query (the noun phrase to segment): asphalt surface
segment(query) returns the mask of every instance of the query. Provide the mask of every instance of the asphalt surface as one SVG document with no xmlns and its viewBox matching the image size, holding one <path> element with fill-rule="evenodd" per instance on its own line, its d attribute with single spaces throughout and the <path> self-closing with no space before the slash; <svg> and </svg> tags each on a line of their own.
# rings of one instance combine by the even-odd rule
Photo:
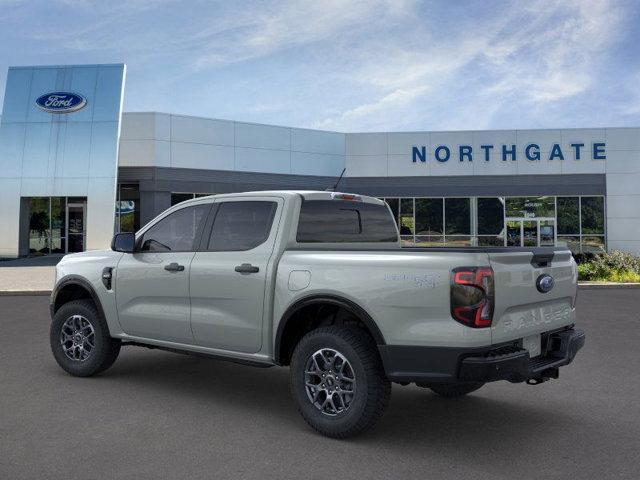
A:
<svg viewBox="0 0 640 480">
<path fill-rule="evenodd" d="M 354 478 L 521 479 L 548 478 L 579 479 L 640 478 L 640 290 L 582 290 L 579 299 L 580 326 L 587 331 L 587 344 L 573 364 L 562 369 L 560 379 L 536 386 L 493 383 L 462 399 L 446 400 L 420 388 L 394 386 L 391 404 L 378 428 L 353 440 L 339 441 L 321 437 L 309 429 L 294 408 L 287 389 L 287 368 L 259 369 L 218 361 L 132 347 L 124 348 L 116 364 L 102 376 L 82 379 L 69 376 L 56 365 L 48 349 L 48 297 L 0 297 L 0 479 L 46 479 L 51 478 L 122 479 L 252 478 L 259 479 L 311 478 L 344 480 Z"/>
</svg>

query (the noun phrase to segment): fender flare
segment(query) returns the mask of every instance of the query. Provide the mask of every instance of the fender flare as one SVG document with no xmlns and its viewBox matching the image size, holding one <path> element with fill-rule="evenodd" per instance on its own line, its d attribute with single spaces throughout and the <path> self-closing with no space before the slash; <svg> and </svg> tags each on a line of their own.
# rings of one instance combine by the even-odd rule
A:
<svg viewBox="0 0 640 480">
<path fill-rule="evenodd" d="M 65 287 L 72 285 L 81 287 L 88 292 L 98 311 L 99 315 L 101 315 L 102 319 L 106 320 L 102 304 L 92 284 L 83 277 L 76 275 L 68 275 L 59 282 L 53 289 L 50 299 L 50 315 L 53 320 L 55 313 L 55 306 L 58 295 Z"/>
<path fill-rule="evenodd" d="M 290 305 L 280 319 L 277 330 L 274 345 L 274 359 L 276 364 L 282 365 L 281 343 L 282 337 L 290 320 L 300 309 L 310 305 L 321 303 L 335 305 L 345 309 L 350 312 L 364 323 L 377 345 L 385 345 L 386 343 L 382 334 L 378 326 L 370 315 L 360 306 L 354 302 L 345 298 L 336 295 L 318 294 L 308 296 L 301 299 Z"/>
</svg>

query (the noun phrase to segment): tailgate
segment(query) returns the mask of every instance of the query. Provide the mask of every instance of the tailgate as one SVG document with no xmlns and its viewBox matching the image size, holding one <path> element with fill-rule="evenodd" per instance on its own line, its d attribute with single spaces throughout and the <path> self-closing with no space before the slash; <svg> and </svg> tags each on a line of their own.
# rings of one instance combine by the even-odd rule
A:
<svg viewBox="0 0 640 480">
<path fill-rule="evenodd" d="M 528 250 L 488 252 L 490 263 L 494 271 L 495 291 L 495 307 L 492 325 L 492 343 L 498 343 L 526 337 L 534 338 L 537 334 L 572 324 L 575 320 L 575 299 L 577 291 L 577 276 L 576 267 L 570 251 L 540 248 Z M 547 275 L 553 278 L 552 288 L 544 293 L 540 291 L 537 284 Z M 540 288 L 549 287 L 550 283 L 547 279 Z"/>
</svg>

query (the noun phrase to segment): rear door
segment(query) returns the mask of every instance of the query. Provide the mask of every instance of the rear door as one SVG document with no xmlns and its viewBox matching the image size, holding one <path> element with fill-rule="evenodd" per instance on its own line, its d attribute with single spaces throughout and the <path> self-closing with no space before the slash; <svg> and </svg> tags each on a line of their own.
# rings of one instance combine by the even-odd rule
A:
<svg viewBox="0 0 640 480">
<path fill-rule="evenodd" d="M 262 344 L 263 306 L 265 295 L 265 287 L 270 259 L 273 253 L 279 220 L 283 206 L 283 200 L 274 197 L 237 198 L 216 200 L 214 218 L 209 237 L 204 239 L 202 250 L 196 253 L 192 263 L 190 278 L 191 304 L 191 324 L 196 343 L 202 346 L 251 353 L 259 352 Z"/>
<path fill-rule="evenodd" d="M 487 252 L 494 272 L 495 288 L 495 304 L 494 319 L 492 323 L 492 342 L 497 343 L 518 339 L 525 339 L 525 346 L 530 345 L 530 352 L 532 357 L 539 353 L 539 334 L 571 324 L 575 321 L 575 301 L 577 286 L 577 275 L 574 261 L 569 251 L 555 251 L 551 249 L 540 249 Z M 553 288 L 548 289 L 551 283 Z"/>
</svg>

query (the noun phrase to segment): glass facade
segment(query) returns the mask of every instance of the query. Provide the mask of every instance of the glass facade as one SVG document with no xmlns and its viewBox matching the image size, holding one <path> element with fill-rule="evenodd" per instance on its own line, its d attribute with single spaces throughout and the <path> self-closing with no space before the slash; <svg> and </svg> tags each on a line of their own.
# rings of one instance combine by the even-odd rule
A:
<svg viewBox="0 0 640 480">
<path fill-rule="evenodd" d="M 80 250 L 106 248 L 113 237 L 114 204 L 118 171 L 118 153 L 125 68 L 123 64 L 105 65 L 73 65 L 9 67 L 0 122 L 0 169 L 4 178 L 0 217 L 3 230 L 0 234 L 0 256 L 10 258 L 32 254 L 64 253 Z M 46 102 L 57 102 L 60 108 L 74 97 L 83 98 L 82 108 L 52 113 Z M 67 197 L 84 195 L 79 207 L 68 206 Z M 87 196 L 90 197 L 90 233 L 86 234 Z"/>
<path fill-rule="evenodd" d="M 575 253 L 605 251 L 605 204 L 603 196 L 582 196 L 568 197 L 540 196 L 536 197 L 445 197 L 425 198 L 421 197 L 383 198 L 389 205 L 399 227 L 402 244 L 408 246 L 504 246 L 525 247 L 566 245 Z"/>
<path fill-rule="evenodd" d="M 60 254 L 84 251 L 86 247 L 86 197 L 32 197 L 27 199 L 28 203 L 29 229 L 28 240 L 30 255 L 42 255 L 56 253 Z"/>
<path fill-rule="evenodd" d="M 171 207 L 181 202 L 195 198 L 200 197 L 214 195 L 210 193 L 186 193 L 173 192 L 171 195 Z"/>
<path fill-rule="evenodd" d="M 140 196 L 138 184 L 119 184 L 118 188 L 115 212 L 115 232 L 136 232 L 140 227 Z"/>
</svg>

